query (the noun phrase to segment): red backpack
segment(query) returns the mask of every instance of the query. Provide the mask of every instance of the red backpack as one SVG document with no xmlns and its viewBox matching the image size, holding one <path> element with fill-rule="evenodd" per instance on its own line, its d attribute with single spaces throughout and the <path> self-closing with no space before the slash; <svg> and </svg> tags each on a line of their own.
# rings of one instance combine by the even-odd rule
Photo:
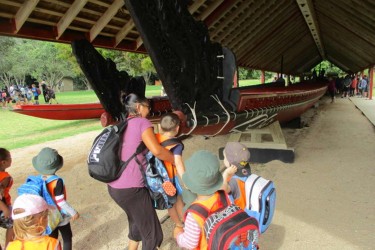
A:
<svg viewBox="0 0 375 250">
<path fill-rule="evenodd" d="M 222 208 L 210 214 L 208 209 L 202 205 L 195 203 L 190 206 L 186 212 L 186 213 L 191 212 L 201 217 L 204 221 L 204 230 L 208 246 L 208 250 L 238 249 L 251 250 L 259 249 L 258 244 L 259 229 L 258 222 L 255 218 L 251 217 L 242 209 L 236 205 L 232 204 L 229 204 L 225 192 L 223 190 L 219 191 L 220 201 L 223 205 Z"/>
</svg>

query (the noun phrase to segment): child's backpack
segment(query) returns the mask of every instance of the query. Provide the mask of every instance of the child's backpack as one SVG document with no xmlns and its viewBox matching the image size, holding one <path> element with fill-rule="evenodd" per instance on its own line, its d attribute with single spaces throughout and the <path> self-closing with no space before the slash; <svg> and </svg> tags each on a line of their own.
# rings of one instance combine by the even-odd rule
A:
<svg viewBox="0 0 375 250">
<path fill-rule="evenodd" d="M 153 201 L 153 205 L 155 209 L 162 210 L 170 208 L 174 205 L 177 200 L 176 184 L 169 176 L 165 166 L 164 162 L 157 158 L 149 151 L 145 156 L 148 163 L 144 174 L 147 186 L 150 192 L 151 197 Z M 180 140 L 176 138 L 171 138 L 166 140 L 161 143 L 161 146 L 166 147 L 173 145 L 182 144 Z M 174 179 L 174 175 L 172 178 Z"/>
<path fill-rule="evenodd" d="M 59 224 L 63 219 L 61 214 L 57 207 L 57 206 L 51 195 L 48 191 L 47 184 L 55 180 L 61 179 L 58 176 L 54 175 L 51 176 L 45 180 L 43 178 L 40 174 L 39 176 L 30 176 L 27 178 L 25 183 L 21 185 L 18 189 L 18 195 L 27 194 L 32 194 L 41 196 L 51 208 L 48 217 L 48 224 L 45 233 L 47 235 L 51 234 L 53 231 Z"/>
<path fill-rule="evenodd" d="M 254 217 L 258 220 L 259 224 L 259 229 L 261 233 L 264 233 L 268 228 L 272 221 L 275 209 L 276 195 L 276 190 L 273 182 L 252 173 L 249 177 L 245 178 L 234 176 L 231 178 L 238 178 L 245 182 L 246 205 L 244 210 L 249 214 L 247 215 Z"/>
<path fill-rule="evenodd" d="M 40 95 L 41 94 L 41 90 L 38 88 L 36 88 L 37 94 Z"/>
<path fill-rule="evenodd" d="M 106 128 L 96 137 L 90 150 L 88 156 L 87 160 L 88 168 L 89 175 L 93 178 L 102 182 L 108 183 L 118 179 L 127 166 L 130 161 L 138 154 L 142 152 L 144 148 L 143 143 L 139 145 L 135 153 L 125 162 L 121 160 L 121 154 L 123 139 L 123 135 L 126 130 L 128 123 L 130 119 L 126 119 L 115 125 L 113 125 Z"/>
<path fill-rule="evenodd" d="M 175 191 L 173 195 L 168 195 L 164 187 L 164 183 L 171 183 L 171 179 L 169 177 L 166 169 L 163 162 L 152 154 L 149 150 L 145 157 L 148 163 L 145 172 L 145 178 L 146 184 L 150 192 L 151 197 L 153 201 L 153 205 L 155 209 L 162 210 L 170 208 L 173 206 L 177 199 L 177 195 Z M 172 184 L 175 186 L 175 183 Z"/>
<path fill-rule="evenodd" d="M 210 214 L 206 207 L 205 207 L 200 204 L 195 203 L 190 206 L 185 213 L 192 212 L 204 219 L 204 232 L 207 240 L 208 250 L 225 250 L 229 249 L 234 250 L 254 250 L 259 249 L 258 244 L 258 235 L 259 237 L 258 223 L 256 219 L 250 216 L 243 210 L 239 207 L 233 204 L 229 204 L 225 192 L 221 190 L 219 192 L 222 208 L 213 213 Z"/>
</svg>

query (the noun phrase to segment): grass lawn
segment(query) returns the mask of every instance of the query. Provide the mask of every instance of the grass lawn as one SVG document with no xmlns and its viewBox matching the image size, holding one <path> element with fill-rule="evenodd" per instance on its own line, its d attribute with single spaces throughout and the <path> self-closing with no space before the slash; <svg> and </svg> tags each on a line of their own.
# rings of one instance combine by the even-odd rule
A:
<svg viewBox="0 0 375 250">
<path fill-rule="evenodd" d="M 96 130 L 100 131 L 102 128 L 99 119 L 83 120 L 64 121 L 44 119 L 19 114 L 12 112 L 8 109 L 4 109 L 0 108 L 0 134 L 1 142 L 0 147 L 4 147 L 10 150 L 27 146 L 33 145 L 52 140 L 59 139 L 85 132 Z M 98 102 L 98 98 L 93 91 L 86 91 L 56 92 L 56 98 L 59 103 L 83 103 Z M 146 96 L 150 97 L 160 95 L 161 86 L 147 86 Z"/>
</svg>

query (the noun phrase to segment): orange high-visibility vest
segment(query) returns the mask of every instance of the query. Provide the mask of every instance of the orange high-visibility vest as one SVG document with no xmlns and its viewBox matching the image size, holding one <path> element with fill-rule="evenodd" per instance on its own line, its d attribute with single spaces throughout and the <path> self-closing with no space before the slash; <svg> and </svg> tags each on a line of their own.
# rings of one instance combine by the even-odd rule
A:
<svg viewBox="0 0 375 250">
<path fill-rule="evenodd" d="M 173 164 L 167 161 L 163 161 L 167 171 L 169 178 L 171 179 L 177 175 L 177 171 Z M 157 133 L 156 136 L 157 139 L 160 144 L 169 139 L 171 139 L 159 133 Z M 178 144 L 175 144 L 171 145 L 164 147 L 169 150 L 176 146 Z"/>
<path fill-rule="evenodd" d="M 234 204 L 235 204 L 241 208 L 241 209 L 245 209 L 246 203 L 245 183 L 245 182 L 240 179 L 236 178 L 235 179 L 237 183 L 238 189 L 240 192 L 240 196 L 236 199 L 234 200 Z"/>
<path fill-rule="evenodd" d="M 8 186 L 6 187 L 4 187 L 4 198 L 7 205 L 10 206 L 11 204 L 11 197 L 9 193 L 11 186 L 12 188 L 13 182 L 13 178 L 8 174 L 10 173 L 3 171 L 5 172 L 0 172 L 0 182 L 1 182 L 5 179 L 9 177 L 10 177 L 10 181 Z"/>
<path fill-rule="evenodd" d="M 48 183 L 47 184 L 48 191 L 51 196 L 55 202 L 57 207 L 60 211 L 61 209 L 58 205 L 56 201 L 54 190 L 55 190 L 57 183 L 57 182 L 59 179 L 55 180 L 54 180 Z M 67 200 L 66 190 L 65 188 L 65 184 L 63 187 L 64 197 L 65 195 L 65 200 Z"/>
</svg>

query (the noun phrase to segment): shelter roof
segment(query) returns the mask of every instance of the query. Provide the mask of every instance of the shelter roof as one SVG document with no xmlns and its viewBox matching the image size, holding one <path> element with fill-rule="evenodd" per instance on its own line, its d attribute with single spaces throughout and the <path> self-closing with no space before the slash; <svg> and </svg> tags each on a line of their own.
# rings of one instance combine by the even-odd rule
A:
<svg viewBox="0 0 375 250">
<path fill-rule="evenodd" d="M 196 20 L 201 20 L 206 24 L 212 41 L 218 42 L 232 50 L 236 55 L 239 66 L 276 72 L 281 72 L 281 62 L 283 73 L 298 74 L 309 70 L 323 60 L 327 60 L 348 72 L 358 72 L 375 64 L 375 2 L 370 0 L 229 0 L 187 0 L 189 10 Z M 123 0 L 0 0 L 0 35 L 4 35 L 50 41 L 69 43 L 74 39 L 87 38 L 94 46 L 142 53 L 146 53 L 141 37 L 135 26 Z"/>
</svg>

